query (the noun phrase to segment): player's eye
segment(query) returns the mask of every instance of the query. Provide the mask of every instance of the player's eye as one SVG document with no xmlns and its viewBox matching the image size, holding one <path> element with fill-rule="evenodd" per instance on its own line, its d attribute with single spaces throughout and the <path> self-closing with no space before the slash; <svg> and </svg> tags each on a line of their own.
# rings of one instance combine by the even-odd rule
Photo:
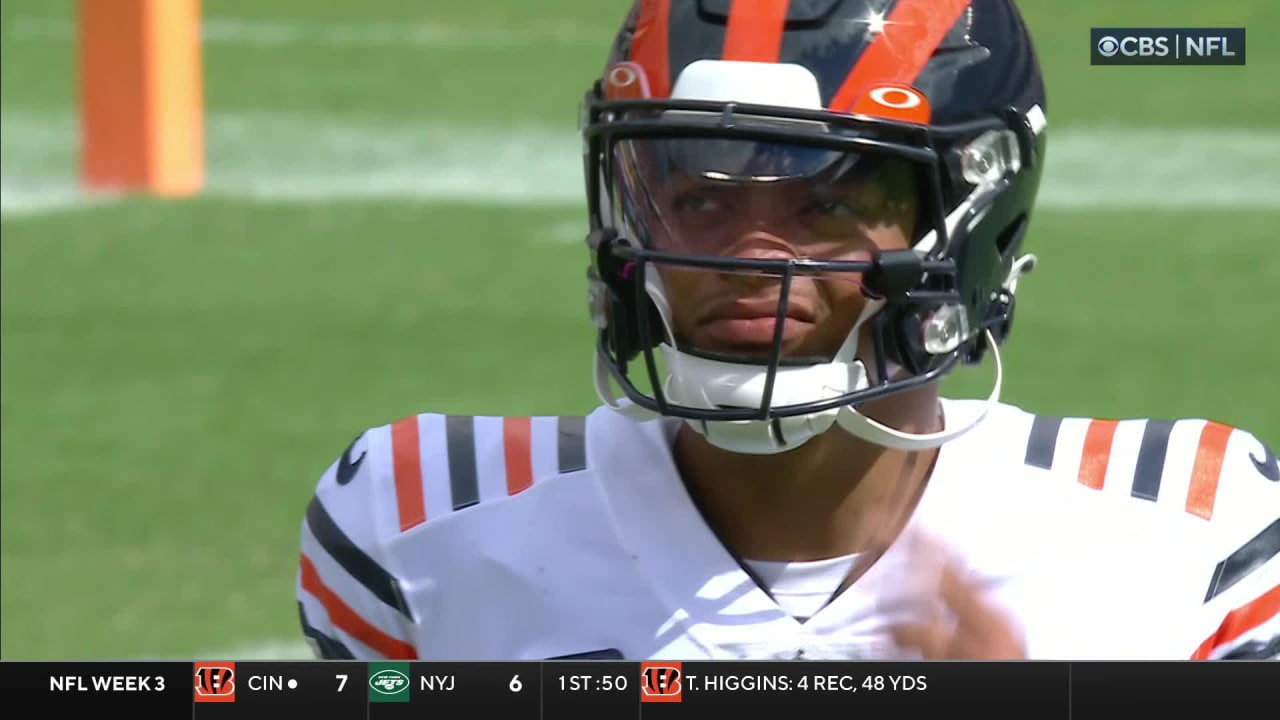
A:
<svg viewBox="0 0 1280 720">
<path fill-rule="evenodd" d="M 837 199 L 823 199 L 811 203 L 802 210 L 802 214 L 819 216 L 823 217 L 840 218 L 857 217 L 864 210 L 855 203 Z"/>
<path fill-rule="evenodd" d="M 677 194 L 671 202 L 672 208 L 679 213 L 706 213 L 720 211 L 726 209 L 725 205 L 717 199 L 705 193 L 693 192 Z"/>
</svg>

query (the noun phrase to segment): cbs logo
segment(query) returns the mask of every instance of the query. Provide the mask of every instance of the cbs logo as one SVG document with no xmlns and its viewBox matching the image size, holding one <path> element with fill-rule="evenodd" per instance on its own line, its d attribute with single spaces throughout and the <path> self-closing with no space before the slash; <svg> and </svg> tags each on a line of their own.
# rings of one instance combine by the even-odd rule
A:
<svg viewBox="0 0 1280 720">
<path fill-rule="evenodd" d="M 1128 57 L 1163 57 L 1169 54 L 1168 37 L 1136 37 L 1128 36 L 1119 39 L 1113 36 L 1104 36 L 1097 42 L 1097 50 L 1102 57 L 1111 58 L 1118 54 Z"/>
</svg>

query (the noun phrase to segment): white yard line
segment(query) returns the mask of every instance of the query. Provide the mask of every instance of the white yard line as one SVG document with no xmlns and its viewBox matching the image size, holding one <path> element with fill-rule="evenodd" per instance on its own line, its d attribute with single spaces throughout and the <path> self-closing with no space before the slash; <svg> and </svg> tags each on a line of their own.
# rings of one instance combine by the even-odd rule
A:
<svg viewBox="0 0 1280 720">
<path fill-rule="evenodd" d="M 47 178 L 33 181 L 0 176 L 0 217 L 18 217 L 30 215 L 42 215 L 72 210 L 89 208 L 107 204 L 113 201 L 114 197 L 95 197 L 85 194 L 70 180 Z"/>
<path fill-rule="evenodd" d="M 208 195 L 249 201 L 303 203 L 369 199 L 414 202 L 453 202 L 491 206 L 562 207 L 571 210 L 584 202 L 580 145 L 573 128 L 464 126 L 396 119 L 338 119 L 283 113 L 213 113 L 207 117 Z M 1100 128 L 1060 128 L 1051 137 L 1039 207 L 1046 210 L 1280 210 L 1280 131 Z M 10 217 L 71 210 L 110 201 L 78 192 L 75 177 L 76 147 L 75 124 L 72 116 L 20 111 L 0 115 L 4 130 L 0 147 L 0 215 Z"/>
<path fill-rule="evenodd" d="M 490 49 L 540 47 L 551 45 L 606 48 L 614 31 L 565 22 L 549 22 L 541 24 L 523 24 L 520 28 L 492 25 L 484 28 L 437 22 L 368 22 L 328 23 L 309 21 L 247 19 L 226 17 L 206 17 L 201 22 L 202 40 L 208 44 L 259 47 L 383 48 L 394 47 L 464 49 Z M 12 39 L 70 42 L 76 38 L 76 28 L 70 20 L 50 18 L 15 18 L 3 34 Z"/>
<path fill-rule="evenodd" d="M 1067 128 L 1049 137 L 1044 181 L 1038 206 L 1048 209 L 1100 208 L 1169 210 L 1184 209 L 1280 209 L 1280 132 L 1264 130 L 1145 128 Z"/>
</svg>

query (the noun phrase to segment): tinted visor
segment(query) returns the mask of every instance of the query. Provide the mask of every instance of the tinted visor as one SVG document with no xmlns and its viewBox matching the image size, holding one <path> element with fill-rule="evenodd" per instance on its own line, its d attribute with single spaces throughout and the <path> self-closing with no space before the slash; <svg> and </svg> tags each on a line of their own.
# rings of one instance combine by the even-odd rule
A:
<svg viewBox="0 0 1280 720">
<path fill-rule="evenodd" d="M 861 154 L 799 143 L 749 140 L 740 138 L 656 137 L 619 139 L 612 146 L 612 159 L 615 211 L 622 216 L 643 245 L 652 249 L 696 255 L 722 255 L 743 234 L 763 230 L 784 239 L 803 257 L 834 259 L 872 249 L 867 242 L 868 229 L 890 223 L 900 225 L 909 234 L 914 232 L 918 210 L 918 171 L 913 161 L 878 153 Z"/>
</svg>

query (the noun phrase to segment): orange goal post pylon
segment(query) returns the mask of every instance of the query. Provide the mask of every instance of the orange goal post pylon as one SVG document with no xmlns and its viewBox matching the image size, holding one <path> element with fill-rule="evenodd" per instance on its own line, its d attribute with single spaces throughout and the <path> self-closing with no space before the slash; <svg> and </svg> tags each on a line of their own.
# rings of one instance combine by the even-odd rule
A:
<svg viewBox="0 0 1280 720">
<path fill-rule="evenodd" d="M 165 196 L 188 196 L 199 192 L 204 183 L 205 161 L 200 21 L 200 0 L 78 0 L 78 28 L 80 120 L 80 173 L 82 186 L 92 191 L 143 192 Z"/>
</svg>

